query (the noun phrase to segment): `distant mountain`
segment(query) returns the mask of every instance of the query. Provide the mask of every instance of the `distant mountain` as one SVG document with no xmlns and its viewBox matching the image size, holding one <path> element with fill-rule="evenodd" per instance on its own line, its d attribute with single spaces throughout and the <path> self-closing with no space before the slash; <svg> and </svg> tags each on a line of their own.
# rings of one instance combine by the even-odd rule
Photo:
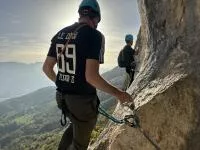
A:
<svg viewBox="0 0 200 150">
<path fill-rule="evenodd" d="M 10 145 L 17 137 L 17 139 L 21 137 L 22 136 L 27 136 L 36 135 L 49 132 L 59 128 L 60 126 L 59 122 L 60 116 L 60 111 L 58 111 L 58 109 L 56 105 L 55 96 L 55 87 L 47 87 L 42 89 L 41 89 L 32 93 L 20 97 L 7 100 L 0 103 L 0 144 L 2 148 L 5 146 Z"/>
<path fill-rule="evenodd" d="M 54 86 L 54 83 L 49 80 L 44 74 L 42 71 L 42 62 L 35 63 L 29 64 L 13 62 L 0 62 L 0 84 L 1 82 L 0 91 L 0 102 L 6 99 L 13 98 L 15 97 L 24 95 L 44 87 L 50 86 Z M 121 73 L 120 69 L 114 70 L 116 69 L 113 70 L 103 74 L 107 79 L 111 79 L 113 77 L 111 76 L 116 76 Z M 109 69 L 103 68 L 101 68 L 100 73 L 104 72 Z"/>
<path fill-rule="evenodd" d="M 49 86 L 25 95 L 7 100 L 0 103 L 0 147 L 4 150 L 15 150 L 19 149 L 28 150 L 33 149 L 35 150 L 46 149 L 45 144 L 48 148 L 50 146 L 52 150 L 56 148 L 53 148 L 57 145 L 61 135 L 62 129 L 59 122 L 61 113 L 56 105 L 55 96 L 55 90 L 56 90 L 54 86 Z M 118 87 L 123 88 L 122 86 L 124 81 L 124 71 L 117 67 L 107 72 L 102 75 L 104 78 Z M 99 97 L 103 106 L 107 110 L 114 106 L 115 106 L 116 102 L 115 98 L 111 96 L 100 91 L 98 91 Z M 52 144 L 46 144 L 50 142 Z M 106 119 L 105 117 L 102 118 Z"/>
<path fill-rule="evenodd" d="M 0 114 L 15 113 L 21 113 L 25 112 L 26 114 L 27 110 L 31 111 L 30 110 L 36 107 L 44 105 L 52 100 L 54 101 L 55 97 L 55 92 L 56 88 L 52 86 L 53 87 L 46 87 L 38 90 L 34 92 L 30 93 L 29 94 L 14 98 L 10 99 L 6 101 L 1 102 L 0 105 Z"/>
<path fill-rule="evenodd" d="M 110 80 L 115 80 L 115 78 L 122 77 L 126 76 L 125 71 L 125 69 L 124 68 L 114 67 L 114 68 L 110 70 L 103 73 L 102 76 L 105 78 L 103 79 Z"/>
<path fill-rule="evenodd" d="M 36 63 L 30 64 L 11 62 L 0 62 L 0 84 L 1 82 L 0 91 L 0 101 L 5 99 L 8 98 L 12 98 L 18 96 L 24 95 L 31 92 L 41 88 L 44 87 L 53 85 L 44 75 L 42 71 L 42 63 Z"/>
</svg>

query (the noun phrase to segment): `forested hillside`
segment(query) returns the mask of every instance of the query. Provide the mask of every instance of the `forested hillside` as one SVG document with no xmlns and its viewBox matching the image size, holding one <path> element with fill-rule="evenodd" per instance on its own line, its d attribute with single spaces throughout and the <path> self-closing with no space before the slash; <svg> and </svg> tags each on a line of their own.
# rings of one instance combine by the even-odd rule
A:
<svg viewBox="0 0 200 150">
<path fill-rule="evenodd" d="M 60 119 L 61 111 L 57 107 L 55 99 L 55 94 L 56 88 L 53 86 L 43 88 L 31 93 L 20 97 L 14 98 L 4 101 L 0 103 L 0 145 L 3 150 L 43 150 L 55 150 L 57 146 L 63 132 L 65 128 L 61 127 L 60 123 Z M 121 88 L 123 84 L 125 75 L 123 71 L 118 68 L 114 68 L 114 69 L 104 74 L 103 73 L 103 77 L 116 86 Z M 109 95 L 105 95 L 105 93 L 98 91 L 99 97 L 104 108 L 111 112 L 115 106 L 117 102 L 114 98 Z M 107 121 L 105 117 L 99 116 L 99 118 L 96 129 L 93 133 L 91 142 L 94 140 L 105 125 Z"/>
</svg>

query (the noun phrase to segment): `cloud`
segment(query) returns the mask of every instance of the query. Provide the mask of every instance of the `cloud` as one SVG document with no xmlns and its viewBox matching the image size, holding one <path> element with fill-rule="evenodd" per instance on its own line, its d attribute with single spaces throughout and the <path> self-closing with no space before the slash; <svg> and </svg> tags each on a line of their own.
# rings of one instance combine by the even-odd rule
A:
<svg viewBox="0 0 200 150">
<path fill-rule="evenodd" d="M 53 37 L 56 32 L 62 28 L 73 23 L 78 20 L 78 14 L 77 12 L 79 4 L 82 0 L 62 0 L 58 3 L 57 1 L 52 0 L 38 1 L 40 0 L 34 1 L 21 0 L 15 1 L 16 0 L 11 0 L 12 4 L 11 6 L 9 1 L 1 1 L 0 10 L 0 17 L 4 20 L 0 25 L 0 59 L 8 60 L 16 58 L 16 60 L 23 61 L 18 57 L 24 57 L 25 53 L 29 59 L 24 59 L 22 60 L 33 61 L 37 58 L 35 57 L 41 58 L 45 57 L 49 47 L 51 38 Z M 108 62 L 107 58 L 116 57 L 119 51 L 125 44 L 124 37 L 126 33 L 133 33 L 135 38 L 139 29 L 140 24 L 139 15 L 137 8 L 136 0 L 99 0 L 101 8 L 102 16 L 102 20 L 99 25 L 98 29 L 105 35 L 106 42 L 106 62 Z M 109 55 L 111 51 L 114 54 Z"/>
<path fill-rule="evenodd" d="M 5 36 L 1 36 L 0 39 L 0 52 L 4 50 L 4 48 L 9 46 L 9 41 L 8 37 Z"/>
<path fill-rule="evenodd" d="M 19 20 L 11 20 L 11 23 L 14 24 L 20 24 L 22 22 Z"/>
</svg>

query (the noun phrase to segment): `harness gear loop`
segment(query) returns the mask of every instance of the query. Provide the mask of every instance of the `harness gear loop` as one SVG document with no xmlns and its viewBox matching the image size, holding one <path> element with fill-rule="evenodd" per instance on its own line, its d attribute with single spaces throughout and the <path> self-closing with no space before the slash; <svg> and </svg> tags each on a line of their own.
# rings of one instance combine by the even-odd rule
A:
<svg viewBox="0 0 200 150">
<path fill-rule="evenodd" d="M 66 117 L 66 113 L 62 108 L 62 112 L 60 122 L 63 127 L 65 126 L 67 122 L 66 119 L 67 115 Z"/>
</svg>

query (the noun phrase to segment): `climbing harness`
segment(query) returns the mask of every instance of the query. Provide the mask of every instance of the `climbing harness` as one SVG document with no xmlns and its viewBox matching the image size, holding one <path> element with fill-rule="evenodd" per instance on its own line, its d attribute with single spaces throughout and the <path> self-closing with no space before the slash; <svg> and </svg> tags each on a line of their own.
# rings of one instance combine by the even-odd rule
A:
<svg viewBox="0 0 200 150">
<path fill-rule="evenodd" d="M 99 110 L 99 113 L 116 123 L 121 124 L 125 124 L 131 127 L 136 128 L 141 132 L 139 133 L 142 133 L 147 140 L 157 149 L 155 150 L 160 150 L 160 148 L 156 142 L 150 138 L 148 134 L 144 131 L 145 130 L 141 128 L 140 123 L 139 117 L 136 115 L 136 111 L 134 107 L 134 105 L 124 105 L 127 106 L 133 113 L 130 115 L 126 115 L 125 114 L 124 119 L 118 119 L 111 115 L 107 113 L 105 109 L 101 106 L 103 105 L 99 105 L 98 112 Z"/>
</svg>

